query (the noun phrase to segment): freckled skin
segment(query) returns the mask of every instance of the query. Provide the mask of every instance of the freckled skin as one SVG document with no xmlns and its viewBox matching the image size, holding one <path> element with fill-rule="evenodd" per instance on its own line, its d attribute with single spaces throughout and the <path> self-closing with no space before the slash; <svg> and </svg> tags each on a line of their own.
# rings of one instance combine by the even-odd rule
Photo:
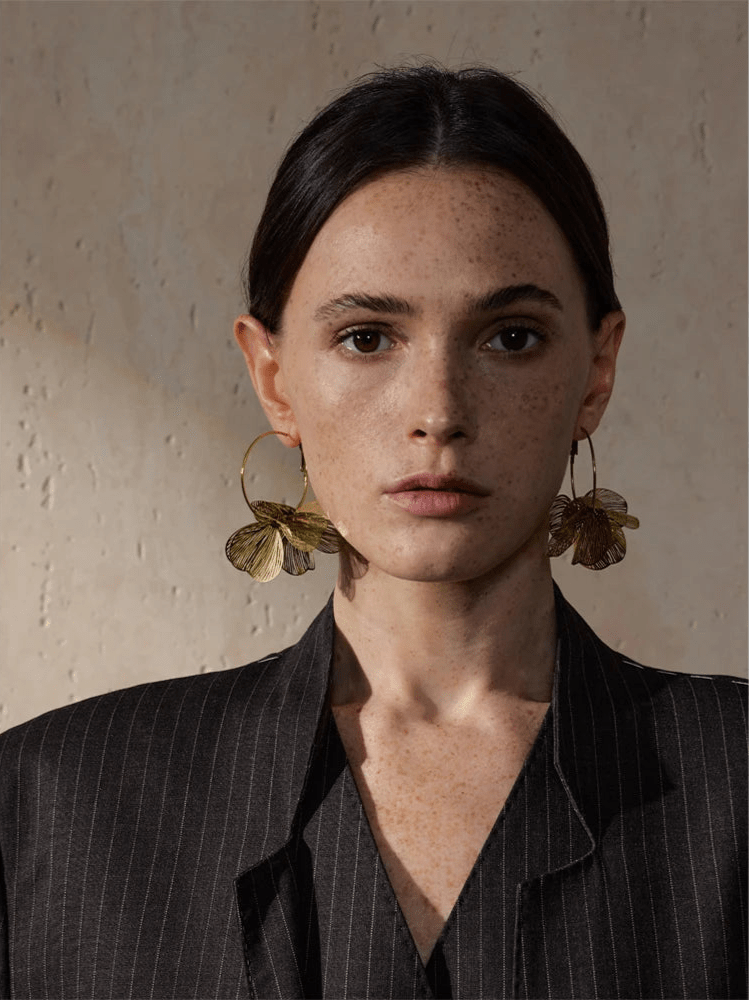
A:
<svg viewBox="0 0 749 1001">
<path fill-rule="evenodd" d="M 397 577 L 425 580 L 479 576 L 513 555 L 535 535 L 542 546 L 546 513 L 561 481 L 586 388 L 593 343 L 586 321 L 583 289 L 564 237 L 531 193 L 514 179 L 475 171 L 396 173 L 362 188 L 342 204 L 319 233 L 295 281 L 285 312 L 279 347 L 284 378 L 315 492 L 327 513 L 368 561 Z M 469 298 L 499 286 L 529 281 L 555 292 L 566 310 L 562 321 L 540 306 L 507 312 L 541 319 L 553 334 L 543 352 L 528 360 L 480 350 L 492 324 L 467 320 L 462 309 Z M 391 319 L 402 338 L 387 355 L 358 357 L 328 345 L 336 327 L 365 322 L 373 317 L 360 309 L 326 324 L 309 323 L 318 303 L 352 289 L 391 293 L 414 303 L 418 316 Z M 404 517 L 381 492 L 385 486 L 409 474 L 425 471 L 456 473 L 492 487 L 492 500 L 476 516 L 450 523 Z"/>
<path fill-rule="evenodd" d="M 273 427 L 289 434 L 288 445 L 302 441 L 312 484 L 323 509 L 369 566 L 350 592 L 340 587 L 335 596 L 336 627 L 331 705 L 365 809 L 394 891 L 423 960 L 427 959 L 536 737 L 549 703 L 556 637 L 550 569 L 545 553 L 548 510 L 563 477 L 572 439 L 594 431 L 609 399 L 623 315 L 610 313 L 596 333 L 588 329 L 583 285 L 565 238 L 536 197 L 512 176 L 478 169 L 429 169 L 389 174 L 360 188 L 338 207 L 314 240 L 291 289 L 279 336 L 271 338 L 252 317 L 240 317 L 235 328 L 254 382 Z M 471 510 L 447 518 L 421 517 L 394 503 L 386 488 L 417 472 L 450 475 L 477 482 L 486 494 Z M 553 293 L 563 308 L 526 301 L 479 313 L 470 304 L 501 287 L 530 284 Z M 358 305 L 316 319 L 320 306 L 353 292 L 405 300 L 411 310 L 383 312 Z M 531 331 L 521 350 L 507 351 L 502 333 L 522 326 Z M 352 330 L 373 331 L 377 352 L 353 351 Z"/>
</svg>

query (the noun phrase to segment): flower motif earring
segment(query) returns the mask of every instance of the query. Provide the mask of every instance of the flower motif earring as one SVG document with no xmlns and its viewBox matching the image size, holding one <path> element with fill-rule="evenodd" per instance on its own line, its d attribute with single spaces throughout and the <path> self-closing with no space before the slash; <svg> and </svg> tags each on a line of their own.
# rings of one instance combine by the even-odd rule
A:
<svg viewBox="0 0 749 1001">
<path fill-rule="evenodd" d="M 621 561 L 626 553 L 626 541 L 623 528 L 635 529 L 639 527 L 639 519 L 627 513 L 627 503 L 620 494 L 604 488 L 596 488 L 596 463 L 592 442 L 586 430 L 581 428 L 589 443 L 593 472 L 593 489 L 581 497 L 576 497 L 574 479 L 574 460 L 578 450 L 578 441 L 573 441 L 570 454 L 570 472 L 572 499 L 563 494 L 556 497 L 550 510 L 549 527 L 550 537 L 547 549 L 547 556 L 559 556 L 574 543 L 573 564 L 580 564 L 591 569 L 600 570 Z"/>
<path fill-rule="evenodd" d="M 301 445 L 301 471 L 304 478 L 304 486 L 301 498 L 295 509 L 284 504 L 260 500 L 249 501 L 244 482 L 244 473 L 250 450 L 262 439 L 271 434 L 289 436 L 284 432 L 271 430 L 263 433 L 253 440 L 244 455 L 240 476 L 242 491 L 245 501 L 255 516 L 257 522 L 239 529 L 228 539 L 225 550 L 227 557 L 236 568 L 246 572 L 256 580 L 264 582 L 274 579 L 282 570 L 293 575 L 300 575 L 314 568 L 313 550 L 333 554 L 340 549 L 341 537 L 315 501 L 304 504 L 308 489 L 308 475 Z"/>
</svg>

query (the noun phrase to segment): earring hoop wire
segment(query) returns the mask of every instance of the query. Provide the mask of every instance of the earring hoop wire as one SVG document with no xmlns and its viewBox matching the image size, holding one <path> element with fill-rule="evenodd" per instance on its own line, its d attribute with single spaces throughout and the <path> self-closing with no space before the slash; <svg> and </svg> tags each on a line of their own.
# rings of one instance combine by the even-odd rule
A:
<svg viewBox="0 0 749 1001">
<path fill-rule="evenodd" d="M 243 457 L 240 475 L 241 488 L 247 506 L 251 509 L 251 504 L 246 491 L 244 478 L 245 470 L 250 452 L 257 443 L 264 438 L 271 435 L 275 435 L 287 437 L 291 437 L 288 433 L 275 430 L 269 430 L 258 435 L 249 445 Z M 300 471 L 302 472 L 304 480 L 304 488 L 301 498 L 296 506 L 296 511 L 300 508 L 304 502 L 308 491 L 308 476 L 301 444 L 300 445 L 301 460 Z"/>
<path fill-rule="evenodd" d="M 596 463 L 594 450 L 591 438 L 586 430 L 581 427 L 580 430 L 582 430 L 586 437 L 590 448 L 593 476 L 593 503 L 592 507 L 595 509 L 597 500 L 596 487 Z M 575 439 L 570 455 L 570 477 L 573 499 L 577 499 L 574 478 L 574 460 L 578 450 L 578 443 Z"/>
</svg>

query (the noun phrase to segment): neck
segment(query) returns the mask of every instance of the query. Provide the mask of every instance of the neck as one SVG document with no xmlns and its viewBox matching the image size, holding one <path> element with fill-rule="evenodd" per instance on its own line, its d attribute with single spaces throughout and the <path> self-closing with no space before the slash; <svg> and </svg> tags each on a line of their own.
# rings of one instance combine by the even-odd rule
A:
<svg viewBox="0 0 749 1001">
<path fill-rule="evenodd" d="M 500 569 L 489 577 L 467 582 L 427 583 L 395 579 L 371 567 L 347 595 L 338 587 L 333 600 L 337 630 L 332 691 L 333 705 L 363 704 L 370 699 L 393 706 L 421 708 L 431 716 L 457 717 L 476 710 L 486 698 L 544 702 L 550 701 L 556 641 L 553 587 L 547 558 L 539 556 L 534 560 Z"/>
</svg>

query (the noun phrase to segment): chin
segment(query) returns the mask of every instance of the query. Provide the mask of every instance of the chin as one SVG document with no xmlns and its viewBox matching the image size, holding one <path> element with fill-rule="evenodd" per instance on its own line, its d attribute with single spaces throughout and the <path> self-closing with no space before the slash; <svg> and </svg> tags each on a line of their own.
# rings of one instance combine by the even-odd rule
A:
<svg viewBox="0 0 749 1001">
<path fill-rule="evenodd" d="M 465 582 L 491 576 L 512 561 L 514 554 L 498 554 L 493 558 L 488 559 L 486 549 L 481 554 L 455 553 L 404 554 L 394 557 L 370 560 L 370 565 L 375 564 L 382 573 L 397 579 L 421 583 L 454 583 Z"/>
<path fill-rule="evenodd" d="M 370 566 L 376 566 L 381 573 L 396 579 L 427 583 L 458 583 L 494 577 L 521 563 L 539 564 L 547 560 L 545 553 L 548 531 L 545 523 L 527 536 L 502 539 L 495 533 L 488 539 L 481 533 L 471 533 L 470 537 L 432 540 L 429 545 L 419 544 L 413 538 L 399 545 L 395 543 L 385 548 L 381 544 L 372 546 L 363 545 L 359 550 L 365 557 Z"/>
</svg>

